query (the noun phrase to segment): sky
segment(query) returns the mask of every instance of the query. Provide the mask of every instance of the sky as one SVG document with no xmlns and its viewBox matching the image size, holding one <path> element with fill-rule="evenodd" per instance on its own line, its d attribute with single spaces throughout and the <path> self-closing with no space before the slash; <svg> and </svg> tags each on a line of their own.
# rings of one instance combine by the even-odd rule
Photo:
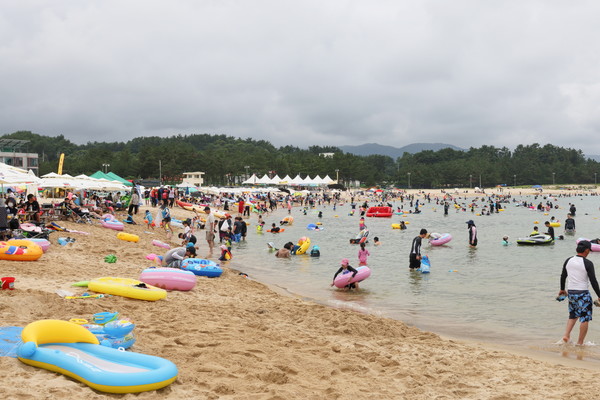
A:
<svg viewBox="0 0 600 400">
<path fill-rule="evenodd" d="M 513 148 L 519 144 L 546 143 L 583 150 L 587 154 L 600 154 L 600 140 L 596 139 L 600 125 L 600 1 L 511 0 L 499 1 L 366 0 L 362 1 L 214 0 L 106 0 L 0 1 L 0 63 L 0 135 L 26 129 L 47 136 L 63 135 L 78 145 L 92 141 L 126 141 L 135 137 L 206 133 L 267 140 L 277 146 L 354 145 L 372 142 L 399 147 L 413 143 L 446 143 L 465 148 L 487 145 Z"/>
</svg>

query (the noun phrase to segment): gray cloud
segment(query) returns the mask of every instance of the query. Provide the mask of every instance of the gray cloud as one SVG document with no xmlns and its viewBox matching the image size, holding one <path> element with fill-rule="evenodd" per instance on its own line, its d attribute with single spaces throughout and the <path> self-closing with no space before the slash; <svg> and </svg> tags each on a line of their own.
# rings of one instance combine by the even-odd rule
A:
<svg viewBox="0 0 600 400">
<path fill-rule="evenodd" d="M 74 142 L 126 140 L 138 136 L 189 133 L 216 133 L 270 140 L 276 145 L 355 144 L 370 142 L 400 146 L 414 142 L 445 142 L 463 147 L 489 145 L 512 147 L 537 142 L 584 149 L 588 154 L 600 154 L 600 146 L 590 139 L 600 128 L 600 78 L 598 42 L 600 29 L 594 18 L 600 14 L 600 3 L 590 1 L 566 2 L 537 0 L 495 2 L 465 1 L 440 2 L 436 1 L 256 1 L 69 1 L 47 2 L 23 0 L 0 9 L 0 133 L 28 130 L 47 135 L 63 134 Z"/>
</svg>

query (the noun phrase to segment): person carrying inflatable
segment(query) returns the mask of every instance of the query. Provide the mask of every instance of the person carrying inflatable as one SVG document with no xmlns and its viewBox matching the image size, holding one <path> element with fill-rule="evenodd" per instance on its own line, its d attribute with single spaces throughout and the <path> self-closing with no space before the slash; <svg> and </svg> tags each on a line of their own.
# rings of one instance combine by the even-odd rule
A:
<svg viewBox="0 0 600 400">
<path fill-rule="evenodd" d="M 358 272 L 356 269 L 349 265 L 349 259 L 345 258 L 341 260 L 341 265 L 334 275 L 332 281 L 331 286 L 334 286 L 334 282 L 336 278 L 340 273 L 344 274 L 348 274 L 348 281 L 355 277 Z M 354 288 L 358 290 L 359 288 L 358 283 L 357 282 L 351 283 L 344 287 L 349 290 Z"/>
</svg>

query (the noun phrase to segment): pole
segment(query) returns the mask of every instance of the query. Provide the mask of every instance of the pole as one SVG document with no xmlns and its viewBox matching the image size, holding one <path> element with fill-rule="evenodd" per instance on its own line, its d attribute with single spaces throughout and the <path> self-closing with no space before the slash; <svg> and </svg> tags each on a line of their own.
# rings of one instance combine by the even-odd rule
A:
<svg viewBox="0 0 600 400">
<path fill-rule="evenodd" d="M 552 182 L 554 186 L 555 184 L 555 172 L 553 172 L 552 175 Z"/>
<path fill-rule="evenodd" d="M 479 188 L 482 189 L 482 185 L 481 174 L 479 174 Z"/>
<path fill-rule="evenodd" d="M 337 169 L 335 170 L 336 174 L 336 184 L 340 183 L 339 182 L 339 169 Z"/>
<path fill-rule="evenodd" d="M 248 178 L 248 172 L 249 166 L 247 165 L 244 167 L 246 171 L 246 175 L 245 177 L 247 181 Z"/>
<path fill-rule="evenodd" d="M 516 173 L 514 176 L 514 187 L 516 187 Z"/>
<path fill-rule="evenodd" d="M 160 159 L 159 162 L 159 182 L 162 186 L 162 164 Z"/>
<path fill-rule="evenodd" d="M 411 188 L 410 179 L 411 173 L 409 172 L 407 173 L 408 179 L 408 186 L 409 190 Z"/>
<path fill-rule="evenodd" d="M 470 174 L 469 177 L 470 177 L 469 180 L 469 187 L 472 188 L 472 174 Z"/>
</svg>

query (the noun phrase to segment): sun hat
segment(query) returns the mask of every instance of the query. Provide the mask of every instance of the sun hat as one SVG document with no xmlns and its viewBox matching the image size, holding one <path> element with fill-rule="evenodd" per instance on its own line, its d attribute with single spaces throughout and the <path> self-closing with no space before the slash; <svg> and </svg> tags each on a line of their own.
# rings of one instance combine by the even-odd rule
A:
<svg viewBox="0 0 600 400">
<path fill-rule="evenodd" d="M 466 223 L 470 225 L 475 225 L 473 220 L 468 220 Z"/>
<path fill-rule="evenodd" d="M 346 258 L 345 258 L 341 260 L 341 264 L 343 265 L 347 265 L 349 264 L 349 260 Z"/>
</svg>

